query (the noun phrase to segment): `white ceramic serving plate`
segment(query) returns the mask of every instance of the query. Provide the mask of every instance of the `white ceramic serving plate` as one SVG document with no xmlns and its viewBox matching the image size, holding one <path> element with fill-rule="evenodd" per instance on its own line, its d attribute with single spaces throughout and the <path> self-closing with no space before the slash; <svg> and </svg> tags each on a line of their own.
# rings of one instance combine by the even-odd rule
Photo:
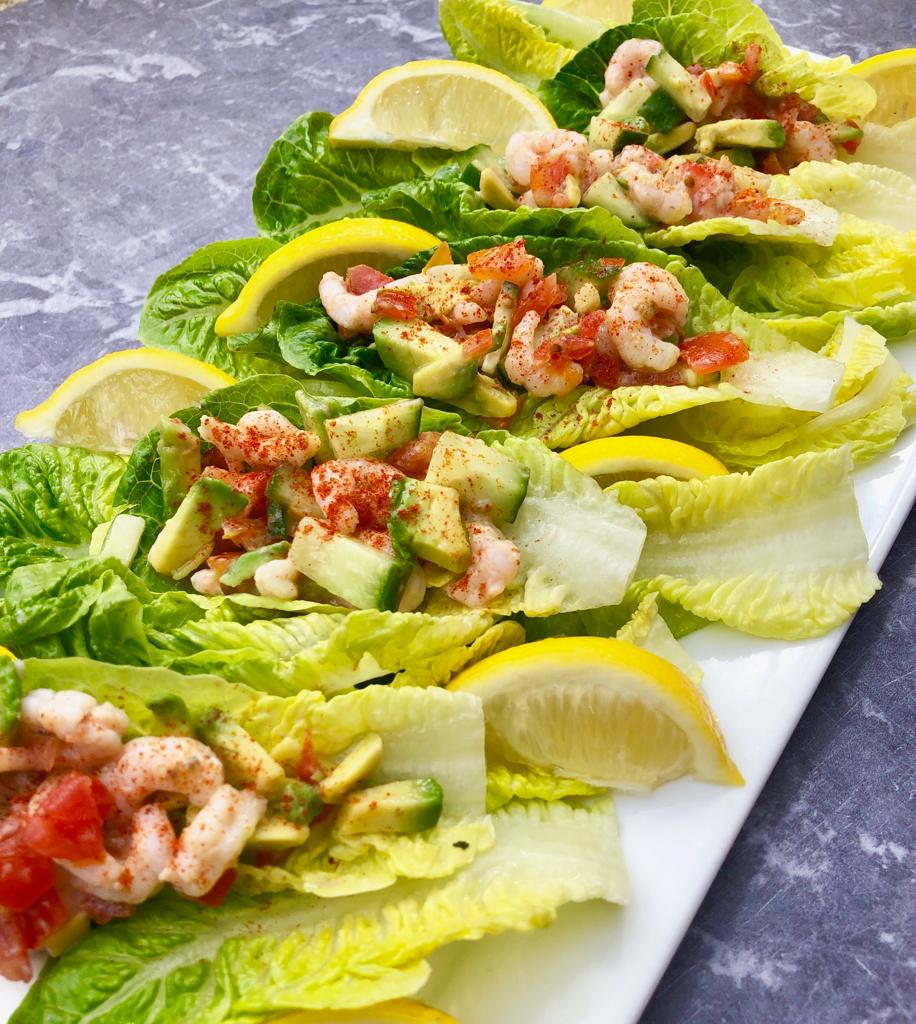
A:
<svg viewBox="0 0 916 1024">
<path fill-rule="evenodd" d="M 451 946 L 433 955 L 434 975 L 421 997 L 455 1015 L 462 1024 L 634 1024 L 653 991 L 839 645 L 847 626 L 817 640 L 793 643 L 755 639 L 715 625 L 685 639 L 684 644 L 703 667 L 705 690 L 723 729 L 731 753 L 748 783 L 742 789 L 722 788 L 683 779 L 646 796 L 623 797 L 618 800 L 624 851 L 632 882 L 631 903 L 625 909 L 597 903 L 564 908 L 551 928 L 523 935 L 509 934 Z M 916 497 L 916 431 L 910 430 L 892 452 L 856 472 L 856 491 L 874 568 L 879 570 Z M 0 1017 L 6 1020 L 24 994 L 26 986 L 0 980 Z M 916 379 L 916 338 L 893 344 L 894 355 Z"/>
</svg>

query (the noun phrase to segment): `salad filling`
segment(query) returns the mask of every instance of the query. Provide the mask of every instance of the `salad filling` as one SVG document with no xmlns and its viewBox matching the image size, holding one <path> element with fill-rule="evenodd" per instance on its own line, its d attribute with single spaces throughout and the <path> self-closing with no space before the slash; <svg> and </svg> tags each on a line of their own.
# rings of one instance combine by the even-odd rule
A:
<svg viewBox="0 0 916 1024">
<path fill-rule="evenodd" d="M 323 276 L 319 291 L 326 312 L 345 333 L 372 331 L 379 354 L 388 368 L 411 379 L 414 392 L 493 419 L 505 419 L 516 413 L 517 397 L 502 381 L 534 396 L 563 396 L 587 382 L 608 389 L 639 384 L 696 385 L 714 382 L 720 373 L 749 359 L 746 343 L 732 332 L 720 331 L 685 337 L 689 298 L 674 274 L 651 263 L 605 258 L 580 262 L 546 275 L 543 261 L 527 252 L 524 239 L 519 240 L 469 254 L 467 264 L 430 267 L 424 273 L 395 281 L 387 279 L 366 292 L 347 291 L 347 281 L 361 280 L 364 268 L 354 268 L 345 279 L 331 271 Z"/>
</svg>

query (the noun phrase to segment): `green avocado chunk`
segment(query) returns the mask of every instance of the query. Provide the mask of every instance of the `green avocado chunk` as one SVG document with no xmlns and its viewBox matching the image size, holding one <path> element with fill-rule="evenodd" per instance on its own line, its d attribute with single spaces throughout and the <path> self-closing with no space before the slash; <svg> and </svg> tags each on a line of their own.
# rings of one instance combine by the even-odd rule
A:
<svg viewBox="0 0 916 1024">
<path fill-rule="evenodd" d="M 374 832 L 393 833 L 412 833 L 429 830 L 437 824 L 442 812 L 443 794 L 440 784 L 432 778 L 389 783 L 351 793 L 342 804 L 335 825 L 336 831 L 343 836 Z"/>
<path fill-rule="evenodd" d="M 365 458 L 383 458 L 419 435 L 423 404 L 421 398 L 398 401 L 376 408 L 356 412 L 326 420 L 325 428 L 334 459 Z"/>
<path fill-rule="evenodd" d="M 318 783 L 318 792 L 323 801 L 331 804 L 340 802 L 347 793 L 370 777 L 380 763 L 383 752 L 383 742 L 379 734 L 369 733 L 353 744 L 333 770 Z"/>
<path fill-rule="evenodd" d="M 449 401 L 459 398 L 472 388 L 478 373 L 477 363 L 466 358 L 460 344 L 421 320 L 401 321 L 383 317 L 374 325 L 373 334 L 379 355 L 386 367 L 410 381 L 415 395 Z"/>
<path fill-rule="evenodd" d="M 629 144 L 644 145 L 653 128 L 646 119 L 638 116 L 634 116 L 627 121 L 611 121 L 601 117 L 592 117 L 588 131 L 589 141 L 593 149 L 606 149 L 617 153 Z"/>
<path fill-rule="evenodd" d="M 647 228 L 651 223 L 647 217 L 641 213 L 629 197 L 626 189 L 611 172 L 606 172 L 593 183 L 583 197 L 583 205 L 590 207 L 600 206 L 617 216 L 624 224 L 636 228 Z"/>
<path fill-rule="evenodd" d="M 201 454 L 199 437 L 181 420 L 166 417 L 162 420 L 157 448 L 160 460 L 160 477 L 165 509 L 176 510 L 201 472 Z"/>
<path fill-rule="evenodd" d="M 22 686 L 20 674 L 14 660 L 0 654 L 0 742 L 4 745 L 12 745 L 20 718 L 22 695 Z"/>
<path fill-rule="evenodd" d="M 308 826 L 323 809 L 325 806 L 314 786 L 297 779 L 287 778 L 279 792 L 271 801 L 270 809 L 297 826 Z"/>
<path fill-rule="evenodd" d="M 693 122 L 685 122 L 666 133 L 654 133 L 647 138 L 645 143 L 646 147 L 661 155 L 669 154 L 688 142 L 695 136 L 696 126 Z"/>
<path fill-rule="evenodd" d="M 174 514 L 165 524 L 153 544 L 148 555 L 149 564 L 155 571 L 178 580 L 186 577 L 204 562 L 212 551 L 216 534 L 226 519 L 241 513 L 248 505 L 248 498 L 222 481 L 209 477 L 201 477 L 192 486 Z"/>
<path fill-rule="evenodd" d="M 786 137 L 785 129 L 778 121 L 769 119 L 727 119 L 698 127 L 695 137 L 695 147 L 701 154 L 708 155 L 718 148 L 745 147 L 756 149 L 778 149 L 785 145 Z"/>
<path fill-rule="evenodd" d="M 407 556 L 414 554 L 452 572 L 463 572 L 469 563 L 471 555 L 467 534 L 461 518 L 459 492 L 452 487 L 404 477 L 395 481 L 391 490 L 391 510 L 389 520 L 389 531 L 396 550 Z"/>
<path fill-rule="evenodd" d="M 236 587 L 253 577 L 258 568 L 271 561 L 284 558 L 288 552 L 290 546 L 288 542 L 282 541 L 243 553 L 239 556 L 227 570 L 220 576 L 220 583 L 230 587 Z"/>
<path fill-rule="evenodd" d="M 712 98 L 697 78 L 692 75 L 673 57 L 663 49 L 646 62 L 646 71 L 658 84 L 663 91 L 695 122 L 701 122 L 708 112 Z"/>
<path fill-rule="evenodd" d="M 427 482 L 456 489 L 463 503 L 473 511 L 489 515 L 496 523 L 510 523 L 514 521 L 527 492 L 530 470 L 512 458 L 490 447 L 479 439 L 465 437 L 446 431 L 441 436 L 432 454 L 426 477 Z"/>
<path fill-rule="evenodd" d="M 290 849 L 303 844 L 308 840 L 310 833 L 308 826 L 295 824 L 279 815 L 270 815 L 263 818 L 259 823 L 254 833 L 245 845 L 247 850 L 262 851 L 274 851 Z"/>
<path fill-rule="evenodd" d="M 258 793 L 269 796 L 278 793 L 282 788 L 286 779 L 285 771 L 244 728 L 221 711 L 215 709 L 198 724 L 199 738 L 213 749 L 223 763 L 228 781 L 237 787 L 252 785 Z"/>
</svg>

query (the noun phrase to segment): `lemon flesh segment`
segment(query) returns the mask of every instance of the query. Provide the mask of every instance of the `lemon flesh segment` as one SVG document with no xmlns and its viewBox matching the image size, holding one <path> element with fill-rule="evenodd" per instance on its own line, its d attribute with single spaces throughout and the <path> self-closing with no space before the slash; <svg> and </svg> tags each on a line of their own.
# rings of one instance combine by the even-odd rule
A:
<svg viewBox="0 0 916 1024">
<path fill-rule="evenodd" d="M 591 783 L 626 790 L 647 790 L 687 774 L 708 782 L 740 786 L 744 779 L 728 755 L 716 719 L 698 687 L 666 660 L 623 641 L 593 637 L 571 637 L 540 641 L 495 654 L 457 676 L 448 688 L 474 694 L 482 700 L 486 722 L 488 754 L 499 760 L 541 767 Z"/>
<path fill-rule="evenodd" d="M 916 47 L 891 51 L 876 55 L 852 67 L 851 71 L 866 80 L 877 92 L 877 103 L 866 120 L 889 126 L 916 116 Z"/>
<path fill-rule="evenodd" d="M 345 274 L 348 267 L 362 263 L 383 271 L 424 250 L 439 246 L 440 240 L 430 233 L 403 222 L 382 218 L 349 218 L 316 228 L 294 239 L 271 254 L 257 269 L 234 301 L 216 320 L 215 331 L 219 336 L 230 336 L 255 331 L 269 322 L 277 302 L 281 300 L 304 302 L 317 297 L 320 278 L 329 271 Z"/>
<path fill-rule="evenodd" d="M 432 147 L 461 151 L 477 144 L 487 144 L 501 156 L 511 135 L 520 130 L 542 131 L 556 128 L 552 115 L 531 91 L 500 72 L 464 61 L 428 60 L 411 62 L 383 71 L 365 86 L 352 105 L 334 119 L 329 127 L 329 140 L 337 146 L 374 146 L 407 150 Z"/>
<path fill-rule="evenodd" d="M 646 477 L 666 475 L 681 479 L 702 478 L 719 475 L 727 475 L 728 470 L 719 460 L 701 449 L 682 442 L 662 438 L 634 435 L 599 439 L 579 444 L 560 453 L 562 457 L 577 469 L 592 477 L 619 475 L 623 474 Z"/>
<path fill-rule="evenodd" d="M 211 365 L 177 353 L 152 348 L 138 348 L 111 353 L 73 373 L 41 404 L 17 415 L 16 428 L 29 438 L 48 438 L 56 443 L 126 454 L 167 414 L 196 404 L 209 392 L 235 383 L 234 378 Z"/>
<path fill-rule="evenodd" d="M 272 1024 L 459 1024 L 453 1017 L 414 1000 L 400 999 L 357 1010 L 323 1011 L 298 1011 L 273 1020 Z"/>
</svg>

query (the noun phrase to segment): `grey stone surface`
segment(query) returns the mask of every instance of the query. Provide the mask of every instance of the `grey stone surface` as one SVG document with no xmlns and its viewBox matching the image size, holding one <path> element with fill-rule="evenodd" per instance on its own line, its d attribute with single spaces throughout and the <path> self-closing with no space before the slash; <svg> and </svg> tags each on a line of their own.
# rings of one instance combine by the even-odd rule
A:
<svg viewBox="0 0 916 1024">
<path fill-rule="evenodd" d="M 372 74 L 402 60 L 444 55 L 432 0 L 346 3 L 329 0 L 27 0 L 0 11 L 0 231 L 0 447 L 19 443 L 11 423 L 16 410 L 34 404 L 68 373 L 106 351 L 133 343 L 141 302 L 154 276 L 209 240 L 255 234 L 248 197 L 257 167 L 273 138 L 304 109 L 339 110 Z M 791 1021 L 795 1024 L 892 1024 L 915 1019 L 913 919 L 913 706 L 916 522 L 912 516 L 884 568 L 885 589 L 860 613 L 643 1018 L 646 1024 Z M 829 53 L 848 52 L 855 58 L 913 42 L 910 0 L 864 3 L 772 0 L 764 4 L 789 43 Z"/>
</svg>

